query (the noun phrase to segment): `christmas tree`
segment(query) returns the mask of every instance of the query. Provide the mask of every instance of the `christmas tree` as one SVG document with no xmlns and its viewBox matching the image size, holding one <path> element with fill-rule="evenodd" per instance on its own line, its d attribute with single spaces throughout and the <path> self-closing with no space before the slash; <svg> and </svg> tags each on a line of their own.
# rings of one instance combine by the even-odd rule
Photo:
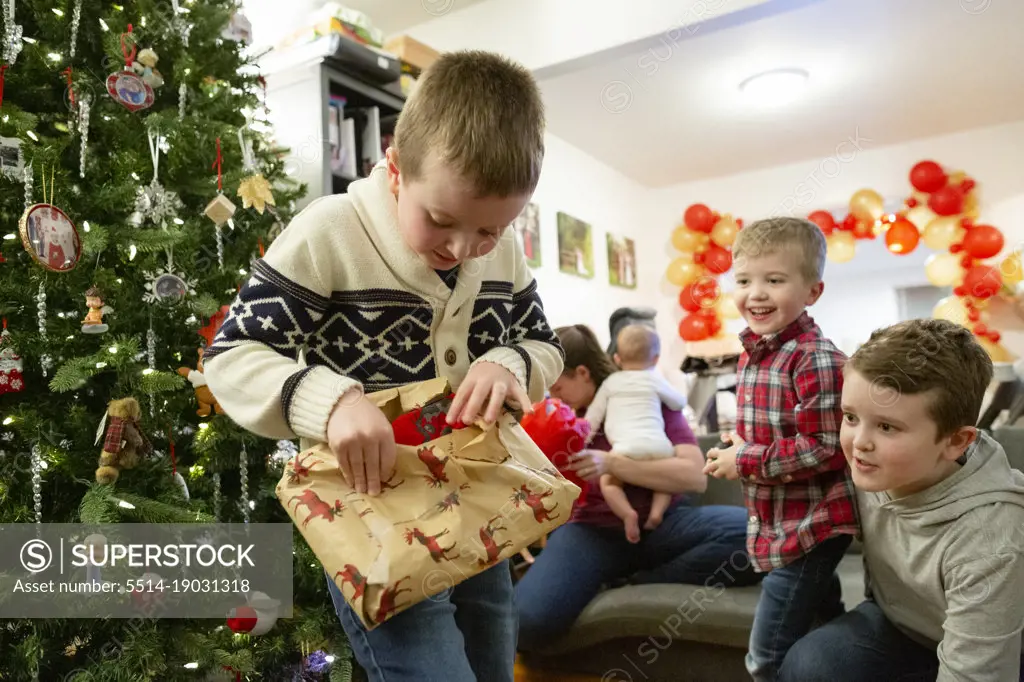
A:
<svg viewBox="0 0 1024 682">
<path fill-rule="evenodd" d="M 215 0 L 1 0 L 3 24 L 0 65 L 0 307 L 6 327 L 0 345 L 0 520 L 6 523 L 290 523 L 273 490 L 293 445 L 265 441 L 240 429 L 223 414 L 203 382 L 201 354 L 255 260 L 282 229 L 303 189 L 288 182 L 280 150 L 275 150 L 266 117 L 259 73 L 246 49 L 244 20 L 235 1 Z M 331 604 L 322 568 L 295 532 L 293 618 L 189 619 L 18 619 L 0 624 L 0 680 L 187 680 L 208 679 L 345 680 L 351 676 L 351 657 Z"/>
</svg>

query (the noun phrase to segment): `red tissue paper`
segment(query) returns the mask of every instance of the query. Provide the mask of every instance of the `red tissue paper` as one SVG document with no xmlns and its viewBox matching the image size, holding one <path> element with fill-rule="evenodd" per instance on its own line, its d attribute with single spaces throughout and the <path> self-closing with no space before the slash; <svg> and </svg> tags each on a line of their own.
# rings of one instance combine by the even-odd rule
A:
<svg viewBox="0 0 1024 682">
<path fill-rule="evenodd" d="M 464 428 L 464 424 L 458 423 L 451 425 L 447 424 L 447 415 L 454 397 L 453 393 L 436 400 L 430 401 L 421 407 L 404 414 L 393 421 L 392 425 L 396 444 L 412 446 L 417 446 L 445 435 L 456 429 Z"/>
<path fill-rule="evenodd" d="M 568 468 L 569 458 L 583 450 L 590 431 L 590 425 L 586 420 L 578 417 L 569 405 L 555 398 L 547 398 L 533 405 L 534 413 L 525 415 L 521 421 L 521 426 L 540 449 L 562 475 L 581 488 L 582 492 L 574 506 L 584 507 L 589 484 Z"/>
</svg>

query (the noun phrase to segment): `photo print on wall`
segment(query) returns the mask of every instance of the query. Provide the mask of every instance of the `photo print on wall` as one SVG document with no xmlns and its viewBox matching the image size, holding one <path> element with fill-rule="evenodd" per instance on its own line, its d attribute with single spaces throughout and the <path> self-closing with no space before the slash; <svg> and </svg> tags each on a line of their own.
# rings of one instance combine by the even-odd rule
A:
<svg viewBox="0 0 1024 682">
<path fill-rule="evenodd" d="M 538 205 L 532 202 L 527 204 L 522 212 L 513 223 L 513 227 L 524 251 L 529 267 L 535 269 L 541 266 L 540 214 Z"/>
<path fill-rule="evenodd" d="M 594 268 L 592 230 L 589 224 L 560 211 L 557 216 L 558 241 L 559 247 L 559 268 L 562 272 L 589 279 L 594 277 Z"/>
<path fill-rule="evenodd" d="M 609 273 L 609 283 L 614 286 L 632 289 L 637 287 L 635 242 L 631 239 L 608 233 L 607 238 L 607 246 Z"/>
</svg>

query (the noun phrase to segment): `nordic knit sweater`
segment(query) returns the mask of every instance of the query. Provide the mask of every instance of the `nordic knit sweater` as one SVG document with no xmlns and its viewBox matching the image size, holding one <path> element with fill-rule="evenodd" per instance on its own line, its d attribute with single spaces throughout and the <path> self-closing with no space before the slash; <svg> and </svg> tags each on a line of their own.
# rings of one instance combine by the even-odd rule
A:
<svg viewBox="0 0 1024 682">
<path fill-rule="evenodd" d="M 298 215 L 257 262 L 203 359 L 209 387 L 228 415 L 241 426 L 266 438 L 302 438 L 306 443 L 326 442 L 328 418 L 342 395 L 355 387 L 370 393 L 444 375 L 456 390 L 473 364 L 488 360 L 509 369 L 526 389 L 532 401 L 538 401 L 563 370 L 563 350 L 546 319 L 535 282 L 513 230 L 506 230 L 493 251 L 466 263 L 445 278 L 457 278 L 452 288 L 406 245 L 399 231 L 396 199 L 388 189 L 385 165 L 380 163 L 367 178 L 350 184 L 348 194 L 317 199 Z"/>
</svg>

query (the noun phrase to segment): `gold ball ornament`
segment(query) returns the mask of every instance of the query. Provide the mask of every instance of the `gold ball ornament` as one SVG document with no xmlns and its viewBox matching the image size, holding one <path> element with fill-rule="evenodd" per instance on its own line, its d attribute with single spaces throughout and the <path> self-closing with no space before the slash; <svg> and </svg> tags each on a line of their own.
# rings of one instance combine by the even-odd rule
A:
<svg viewBox="0 0 1024 682">
<path fill-rule="evenodd" d="M 703 266 L 694 263 L 692 255 L 687 254 L 675 258 L 670 264 L 666 273 L 666 277 L 673 285 L 681 287 L 685 286 L 697 280 L 703 274 L 704 270 Z"/>
<path fill-rule="evenodd" d="M 936 286 L 958 286 L 962 283 L 964 274 L 959 257 L 950 253 L 937 253 L 929 256 L 925 262 L 925 273 L 930 283 Z"/>
<path fill-rule="evenodd" d="M 843 263 L 848 262 L 853 259 L 856 253 L 856 249 L 855 238 L 852 233 L 845 231 L 837 231 L 827 238 L 827 259 L 836 263 Z"/>
<path fill-rule="evenodd" d="M 863 189 L 858 191 L 851 197 L 849 205 L 850 213 L 860 220 L 867 220 L 873 222 L 881 218 L 884 213 L 884 198 L 877 192 L 870 189 Z"/>
<path fill-rule="evenodd" d="M 951 216 L 937 217 L 927 225 L 922 235 L 922 240 L 928 248 L 938 251 L 947 251 L 953 244 L 961 242 L 966 232 L 960 223 L 961 216 Z"/>
</svg>

